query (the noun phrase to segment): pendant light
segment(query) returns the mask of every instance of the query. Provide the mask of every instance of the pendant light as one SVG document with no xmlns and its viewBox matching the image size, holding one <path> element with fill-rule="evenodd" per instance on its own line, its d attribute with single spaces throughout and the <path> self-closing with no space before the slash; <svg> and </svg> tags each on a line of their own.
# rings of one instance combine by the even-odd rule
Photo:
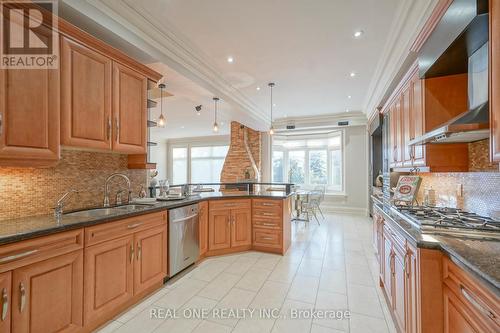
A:
<svg viewBox="0 0 500 333">
<path fill-rule="evenodd" d="M 166 119 L 164 115 L 163 114 L 163 89 L 165 88 L 165 84 L 164 83 L 160 83 L 158 86 L 160 89 L 160 93 L 161 93 L 160 97 L 161 113 L 158 119 L 157 126 L 162 128 L 165 127 L 166 121 Z"/>
<path fill-rule="evenodd" d="M 271 117 L 269 133 L 270 135 L 274 135 L 273 120 L 273 88 L 275 85 L 275 83 L 271 82 L 267 84 L 270 88 L 270 119 Z"/>
<path fill-rule="evenodd" d="M 218 129 L 217 116 L 217 107 L 219 99 L 218 97 L 215 97 L 213 98 L 214 102 L 214 119 L 213 130 L 214 132 L 218 132 L 219 128 Z"/>
</svg>

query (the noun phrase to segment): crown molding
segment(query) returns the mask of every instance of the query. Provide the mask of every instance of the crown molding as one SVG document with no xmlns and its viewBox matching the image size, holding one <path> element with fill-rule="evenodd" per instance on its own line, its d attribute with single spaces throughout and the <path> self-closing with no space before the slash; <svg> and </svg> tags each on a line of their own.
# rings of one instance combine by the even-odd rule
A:
<svg viewBox="0 0 500 333">
<path fill-rule="evenodd" d="M 335 114 L 304 117 L 294 117 L 282 118 L 276 119 L 273 123 L 276 129 L 281 129 L 286 128 L 287 125 L 293 124 L 301 129 L 308 128 L 327 128 L 338 127 L 338 121 L 349 121 L 350 125 L 348 126 L 366 126 L 368 120 L 365 113 L 358 111 L 353 112 L 341 113 Z"/>
<path fill-rule="evenodd" d="M 387 40 L 381 57 L 378 62 L 374 74 L 370 83 L 363 107 L 370 120 L 374 117 L 374 113 L 378 112 L 377 108 L 382 106 L 389 90 L 394 84 L 394 79 L 408 68 L 401 68 L 411 65 L 412 61 L 407 61 L 416 56 L 411 49 L 424 26 L 432 14 L 435 7 L 439 2 L 439 0 L 401 0 Z"/>
<path fill-rule="evenodd" d="M 251 100 L 234 87 L 220 75 L 215 67 L 206 56 L 177 31 L 167 22 L 158 22 L 145 8 L 142 1 L 104 0 L 62 0 L 67 4 L 112 32 L 143 50 L 157 60 L 162 62 L 182 75 L 190 79 L 231 105 L 236 119 L 244 124 L 253 128 L 264 129 L 269 121 L 267 113 L 261 109 Z"/>
</svg>

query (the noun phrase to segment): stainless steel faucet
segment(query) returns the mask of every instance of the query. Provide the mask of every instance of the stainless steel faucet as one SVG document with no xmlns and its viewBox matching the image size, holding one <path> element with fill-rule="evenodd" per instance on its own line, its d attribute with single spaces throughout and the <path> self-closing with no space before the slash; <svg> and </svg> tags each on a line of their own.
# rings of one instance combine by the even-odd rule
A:
<svg viewBox="0 0 500 333">
<path fill-rule="evenodd" d="M 79 193 L 79 191 L 75 189 L 70 189 L 72 190 L 68 191 L 62 195 L 58 201 L 57 200 L 56 206 L 54 209 L 54 215 L 58 220 L 62 217 L 63 213 L 64 203 L 67 198 L 73 193 Z"/>
<path fill-rule="evenodd" d="M 131 200 L 131 183 L 129 177 L 124 174 L 120 173 L 113 173 L 106 179 L 105 184 L 104 196 L 103 205 L 104 207 L 108 207 L 110 206 L 109 197 L 109 181 L 115 177 L 121 177 L 125 179 L 127 183 L 128 189 L 128 202 L 132 201 Z"/>
</svg>

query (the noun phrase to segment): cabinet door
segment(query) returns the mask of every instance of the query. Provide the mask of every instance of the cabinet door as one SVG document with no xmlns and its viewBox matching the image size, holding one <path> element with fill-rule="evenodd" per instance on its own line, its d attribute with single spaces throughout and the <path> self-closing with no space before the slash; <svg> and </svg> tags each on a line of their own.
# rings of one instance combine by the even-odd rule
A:
<svg viewBox="0 0 500 333">
<path fill-rule="evenodd" d="M 34 166 L 49 165 L 56 162 L 59 158 L 60 148 L 60 137 L 59 130 L 60 126 L 59 109 L 59 70 L 31 69 L 16 69 L 14 70 L 0 70 L 0 165 L 25 166 Z"/>
<path fill-rule="evenodd" d="M 418 294 L 417 288 L 418 274 L 417 249 L 412 247 L 407 247 L 405 269 L 406 279 L 406 333 L 415 333 L 419 332 L 419 323 Z"/>
<path fill-rule="evenodd" d="M 491 152 L 491 157 L 493 161 L 500 162 L 500 3 L 497 1 L 490 1 L 490 12 L 489 16 L 490 20 L 490 40 L 489 44 L 490 50 L 490 82 L 489 86 L 490 92 L 489 96 L 490 108 L 490 118 L 491 134 L 490 138 Z"/>
<path fill-rule="evenodd" d="M 231 211 L 232 226 L 231 229 L 231 247 L 243 246 L 252 244 L 252 236 L 251 209 L 235 209 Z"/>
<path fill-rule="evenodd" d="M 134 266 L 134 294 L 137 294 L 147 289 L 157 283 L 162 282 L 167 273 L 167 227 L 164 225 L 135 233 L 135 246 L 136 260 Z"/>
<path fill-rule="evenodd" d="M 133 235 L 128 236 L 109 241 L 92 246 L 85 249 L 85 288 L 84 319 L 86 325 L 100 319 L 105 318 L 119 306 L 128 301 L 133 295 L 133 259 L 134 261 Z"/>
<path fill-rule="evenodd" d="M 383 280 L 384 288 L 387 298 L 389 301 L 389 308 L 392 308 L 392 283 L 393 261 L 392 242 L 388 239 L 386 234 L 384 234 L 384 256 L 383 260 L 384 266 L 382 280 Z"/>
<path fill-rule="evenodd" d="M 403 116 L 403 112 L 402 97 L 400 96 L 396 99 L 395 108 L 397 116 L 396 121 L 397 121 L 396 125 L 397 129 L 396 138 L 396 166 L 403 166 L 404 154 L 404 132 L 403 134 L 404 127 L 403 120 L 404 122 Z"/>
<path fill-rule="evenodd" d="M 42 333 L 51 332 L 75 332 L 82 329 L 83 284 L 83 250 L 73 252 L 19 268 L 13 271 L 13 278 L 12 321 L 12 332 L 28 332 L 33 333 L 38 332 Z"/>
<path fill-rule="evenodd" d="M 222 209 L 212 210 L 212 208 L 209 212 L 209 250 L 217 250 L 230 248 L 231 244 L 231 228 L 230 224 L 231 218 L 231 210 L 227 209 Z"/>
<path fill-rule="evenodd" d="M 393 280 L 392 278 L 393 285 L 392 289 L 393 295 L 393 310 L 396 320 L 400 332 L 406 332 L 406 285 L 405 262 L 405 254 L 401 252 L 396 248 L 394 252 L 393 267 Z"/>
<path fill-rule="evenodd" d="M 450 289 L 445 286 L 443 290 L 444 304 L 444 333 L 474 333 L 487 332 L 486 328 L 481 328 L 480 324 L 475 321 L 469 310 L 453 293 Z"/>
<path fill-rule="evenodd" d="M 203 256 L 208 250 L 208 224 L 209 226 L 208 219 L 208 201 L 204 201 L 199 203 L 199 238 L 200 256 Z"/>
<path fill-rule="evenodd" d="M 410 84 L 403 89 L 401 100 L 401 104 L 402 126 L 402 161 L 404 166 L 412 166 L 413 148 L 407 144 L 413 136 L 414 137 L 413 133 L 414 129 L 412 115 L 411 111 Z"/>
<path fill-rule="evenodd" d="M 397 134 L 398 130 L 397 123 L 398 123 L 397 118 L 397 114 L 396 109 L 394 104 L 393 104 L 389 107 L 390 111 L 390 143 L 391 141 L 390 150 L 390 166 L 392 167 L 396 166 L 397 158 Z"/>
<path fill-rule="evenodd" d="M 147 102 L 146 98 L 147 88 L 147 78 L 135 71 L 127 67 L 113 62 L 113 126 L 113 150 L 118 152 L 134 154 L 146 153 L 147 119 Z"/>
<path fill-rule="evenodd" d="M 5 333 L 10 332 L 11 326 L 11 307 L 12 301 L 11 286 L 11 282 L 12 276 L 11 272 L 8 272 L 0 274 L 0 331 Z"/>
<path fill-rule="evenodd" d="M 63 36 L 61 42 L 61 143 L 65 145 L 101 149 L 111 149 L 111 77 L 112 63 L 111 59 Z"/>
<path fill-rule="evenodd" d="M 411 86 L 411 104 L 410 109 L 412 121 L 411 122 L 412 130 L 410 136 L 411 140 L 424 134 L 424 116 L 422 88 L 422 83 L 419 77 L 417 72 L 412 79 L 410 84 Z M 413 166 L 420 166 L 425 165 L 425 145 L 417 145 L 413 147 Z"/>
</svg>

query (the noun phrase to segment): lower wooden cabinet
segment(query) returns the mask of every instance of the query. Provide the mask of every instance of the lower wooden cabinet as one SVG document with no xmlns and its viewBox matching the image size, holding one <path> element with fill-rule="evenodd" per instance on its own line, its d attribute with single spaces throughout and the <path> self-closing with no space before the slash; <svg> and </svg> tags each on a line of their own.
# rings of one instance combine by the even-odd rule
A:
<svg viewBox="0 0 500 333">
<path fill-rule="evenodd" d="M 167 272 L 167 230 L 164 225 L 135 233 L 135 244 L 134 283 L 134 294 L 137 294 L 151 287 L 166 276 Z"/>
<path fill-rule="evenodd" d="M 443 291 L 444 301 L 444 333 L 476 333 L 485 332 L 473 317 L 472 318 L 467 308 L 453 293 L 449 288 L 445 287 Z"/>
<path fill-rule="evenodd" d="M 11 287 L 12 273 L 11 271 L 0 274 L 0 290 L 1 294 L 0 295 L 1 299 L 0 300 L 1 304 L 0 311 L 0 332 L 9 332 L 11 323 L 11 306 L 10 306 L 12 298 Z"/>
<path fill-rule="evenodd" d="M 86 324 L 108 316 L 115 308 L 131 299 L 133 295 L 133 235 L 123 237 L 92 246 L 85 249 L 85 305 L 84 318 Z"/>
<path fill-rule="evenodd" d="M 251 247 L 252 241 L 251 204 L 249 200 L 244 199 L 240 200 L 221 200 L 210 202 L 208 236 L 208 251 L 223 250 L 245 246 Z"/>
<path fill-rule="evenodd" d="M 38 332 L 42 333 L 51 332 L 75 332 L 82 329 L 83 285 L 83 250 L 70 253 L 22 267 L 14 270 L 12 276 L 12 332 L 28 332 L 33 333 Z"/>
<path fill-rule="evenodd" d="M 208 231 L 209 225 L 208 206 L 208 201 L 203 201 L 198 204 L 199 208 L 199 239 L 200 257 L 204 256 L 208 250 L 208 236 L 209 230 Z"/>
</svg>

